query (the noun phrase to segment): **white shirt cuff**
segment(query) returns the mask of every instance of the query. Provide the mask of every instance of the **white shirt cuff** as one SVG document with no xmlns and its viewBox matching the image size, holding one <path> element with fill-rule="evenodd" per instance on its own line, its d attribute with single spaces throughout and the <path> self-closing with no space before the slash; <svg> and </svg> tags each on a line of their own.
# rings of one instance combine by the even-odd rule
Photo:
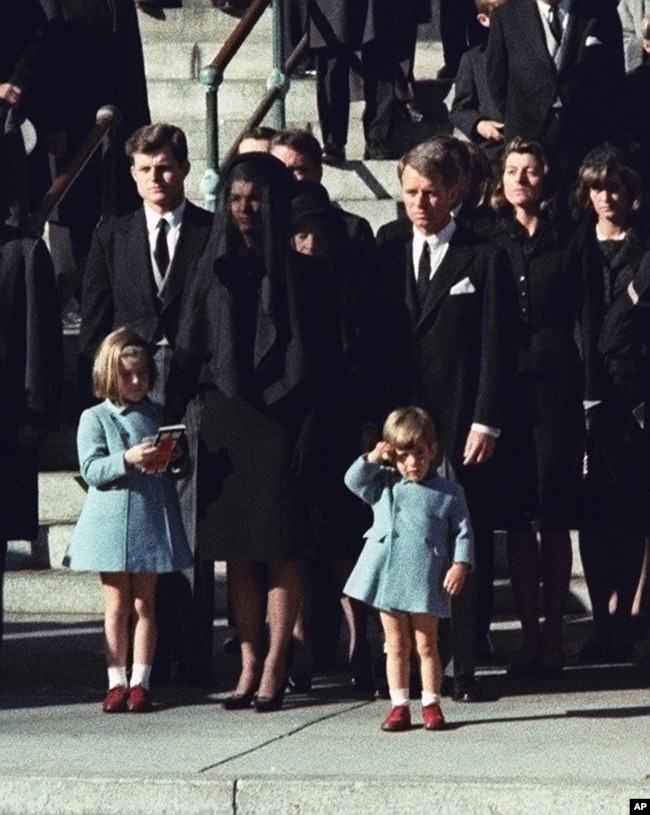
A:
<svg viewBox="0 0 650 815">
<path fill-rule="evenodd" d="M 485 434 L 490 436 L 494 438 L 499 438 L 502 429 L 490 427 L 479 423 L 472 423 L 471 428 L 474 432 Z"/>
</svg>

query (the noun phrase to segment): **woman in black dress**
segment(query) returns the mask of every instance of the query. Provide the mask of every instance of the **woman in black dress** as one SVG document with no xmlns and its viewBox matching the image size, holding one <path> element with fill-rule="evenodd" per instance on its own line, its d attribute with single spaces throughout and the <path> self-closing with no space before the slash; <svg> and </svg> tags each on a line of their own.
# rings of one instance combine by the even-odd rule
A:
<svg viewBox="0 0 650 815">
<path fill-rule="evenodd" d="M 234 693 L 223 702 L 228 710 L 254 706 L 259 712 L 280 708 L 286 682 L 286 655 L 304 587 L 304 556 L 310 545 L 307 493 L 310 471 L 315 465 L 312 454 L 316 412 L 332 385 L 328 372 L 336 364 L 338 344 L 326 277 L 318 263 L 295 252 L 290 246 L 292 176 L 282 163 L 267 154 L 238 155 L 225 170 L 221 182 L 213 231 L 184 306 L 175 365 L 168 388 L 180 406 L 198 383 L 204 397 L 198 464 L 197 542 L 202 557 L 227 561 L 230 595 L 242 656 L 242 671 Z M 269 646 L 264 654 L 264 622 L 268 612 Z"/>
<path fill-rule="evenodd" d="M 648 333 L 639 335 L 635 324 L 631 345 L 621 354 L 620 339 L 627 308 L 628 288 L 637 275 L 646 244 L 639 217 L 642 188 L 640 177 L 617 149 L 606 144 L 589 152 L 579 171 L 576 202 L 584 217 L 572 246 L 571 263 L 581 272 L 584 295 L 580 334 L 585 366 L 585 407 L 587 443 L 583 467 L 585 503 L 580 528 L 580 550 L 593 611 L 593 632 L 579 654 L 584 661 L 625 661 L 632 656 L 632 605 L 642 567 L 649 495 L 648 451 L 638 406 L 645 401 L 648 384 L 647 369 Z"/>
<path fill-rule="evenodd" d="M 504 431 L 504 445 L 508 445 L 516 500 L 508 531 L 508 552 L 512 581 L 522 625 L 522 647 L 508 670 L 512 677 L 554 677 L 563 669 L 562 624 L 571 573 L 570 509 L 571 503 L 570 477 L 577 459 L 582 427 L 581 394 L 581 364 L 573 333 L 579 310 L 580 282 L 575 270 L 566 262 L 567 237 L 552 220 L 549 166 L 543 148 L 537 142 L 516 138 L 504 150 L 501 169 L 492 204 L 500 215 L 496 240 L 508 250 L 517 291 L 519 323 L 517 365 L 511 423 Z M 542 582 L 545 617 L 543 631 L 540 625 L 539 587 Z"/>
</svg>

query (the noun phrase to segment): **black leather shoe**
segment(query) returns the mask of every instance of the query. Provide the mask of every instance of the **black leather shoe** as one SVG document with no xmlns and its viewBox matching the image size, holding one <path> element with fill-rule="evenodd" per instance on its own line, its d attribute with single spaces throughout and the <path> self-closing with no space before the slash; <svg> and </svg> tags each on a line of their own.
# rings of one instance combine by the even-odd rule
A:
<svg viewBox="0 0 650 815">
<path fill-rule="evenodd" d="M 452 699 L 457 702 L 468 703 L 480 702 L 483 698 L 479 686 L 474 678 L 455 678 L 452 694 Z"/>
<path fill-rule="evenodd" d="M 254 700 L 255 692 L 253 690 L 242 693 L 236 693 L 223 699 L 221 703 L 223 708 L 226 710 L 241 710 L 250 708 Z"/>
<path fill-rule="evenodd" d="M 340 166 L 346 161 L 346 155 L 345 148 L 329 144 L 326 144 L 323 150 L 322 157 L 323 163 L 332 166 Z"/>
<path fill-rule="evenodd" d="M 285 684 L 283 683 L 280 689 L 272 697 L 262 696 L 258 696 L 255 698 L 253 703 L 255 711 L 259 713 L 270 712 L 274 712 L 280 710 L 282 706 L 285 692 Z"/>
</svg>

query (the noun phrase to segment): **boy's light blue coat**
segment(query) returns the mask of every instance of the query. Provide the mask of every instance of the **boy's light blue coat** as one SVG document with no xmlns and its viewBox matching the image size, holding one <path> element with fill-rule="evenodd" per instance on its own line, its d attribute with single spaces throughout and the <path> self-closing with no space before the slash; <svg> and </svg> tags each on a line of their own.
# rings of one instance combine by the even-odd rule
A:
<svg viewBox="0 0 650 815">
<path fill-rule="evenodd" d="M 430 613 L 438 617 L 450 617 L 450 599 L 442 587 L 444 576 L 453 562 L 474 563 L 472 532 L 463 491 L 459 485 L 433 473 L 420 482 L 413 482 L 401 477 L 396 469 L 370 462 L 362 456 L 354 462 L 345 475 L 345 483 L 351 491 L 373 507 L 374 523 L 365 536 L 366 542 L 357 562 L 344 588 L 345 594 L 383 610 Z"/>
<path fill-rule="evenodd" d="M 123 407 L 106 401 L 83 412 L 80 419 L 77 440 L 81 474 L 90 488 L 78 522 L 72 536 L 64 562 L 75 570 L 118 572 L 167 572 L 192 567 L 193 561 L 182 524 L 175 485 L 170 474 L 144 475 L 138 468 L 127 470 L 124 460 L 124 452 L 145 437 L 155 435 L 162 420 L 162 408 L 146 399 L 132 407 Z"/>
</svg>

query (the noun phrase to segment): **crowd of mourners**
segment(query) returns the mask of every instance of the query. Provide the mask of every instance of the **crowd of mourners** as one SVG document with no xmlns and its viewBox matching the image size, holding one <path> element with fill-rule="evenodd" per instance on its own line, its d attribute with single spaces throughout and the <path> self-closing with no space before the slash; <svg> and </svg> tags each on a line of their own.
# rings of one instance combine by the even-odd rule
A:
<svg viewBox="0 0 650 815">
<path fill-rule="evenodd" d="M 576 530 L 593 615 L 593 630 L 576 657 L 586 663 L 632 662 L 636 641 L 647 637 L 650 460 L 645 408 L 650 382 L 650 128 L 645 127 L 650 89 L 650 19 L 642 2 L 603 0 L 484 0 L 440 6 L 445 62 L 437 81 L 455 81 L 449 116 L 456 134 L 433 134 L 398 158 L 401 215 L 374 233 L 367 221 L 332 202 L 323 183 L 324 164 L 345 166 L 350 69 L 364 76 L 366 158 L 396 159 L 392 129 L 397 116 L 424 124 L 413 83 L 415 35 L 429 4 L 402 3 L 392 29 L 412 38 L 387 51 L 379 37 L 346 41 L 342 33 L 365 22 L 358 3 L 338 2 L 325 38 L 319 0 L 301 6 L 315 59 L 322 144 L 309 130 L 257 128 L 241 137 L 237 154 L 221 171 L 213 214 L 186 200 L 185 185 L 190 166 L 186 136 L 176 124 L 150 123 L 135 5 L 154 11 L 165 3 L 17 1 L 0 6 L 0 483 L 0 560 L 4 569 L 8 539 L 36 539 L 38 448 L 59 420 L 62 392 L 61 308 L 74 296 L 80 305 L 78 465 L 89 492 L 64 561 L 72 569 L 98 572 L 105 600 L 106 712 L 151 711 L 150 685 L 177 681 L 208 688 L 213 686 L 214 561 L 226 561 L 232 649 L 241 654 L 241 673 L 224 709 L 280 709 L 286 692 L 309 693 L 313 675 L 336 666 L 341 614 L 346 622 L 350 681 L 354 691 L 391 696 L 384 731 L 410 727 L 409 695 L 418 687 L 426 729 L 445 727 L 439 699 L 444 691 L 460 702 L 481 701 L 475 666 L 493 658 L 491 635 L 496 530 L 505 532 L 511 580 L 521 626 L 521 645 L 507 669 L 512 679 L 558 680 L 565 666 L 563 627 L 572 570 L 571 530 Z M 92 161 L 48 225 L 48 246 L 34 234 L 29 220 L 53 176 L 82 141 L 103 103 L 123 108 L 116 214 L 102 215 L 97 165 Z M 378 611 L 386 655 L 372 654 L 367 622 Z M 411 652 L 418 656 L 420 674 L 411 677 Z M 174 441 L 160 466 L 165 436 Z"/>
</svg>

